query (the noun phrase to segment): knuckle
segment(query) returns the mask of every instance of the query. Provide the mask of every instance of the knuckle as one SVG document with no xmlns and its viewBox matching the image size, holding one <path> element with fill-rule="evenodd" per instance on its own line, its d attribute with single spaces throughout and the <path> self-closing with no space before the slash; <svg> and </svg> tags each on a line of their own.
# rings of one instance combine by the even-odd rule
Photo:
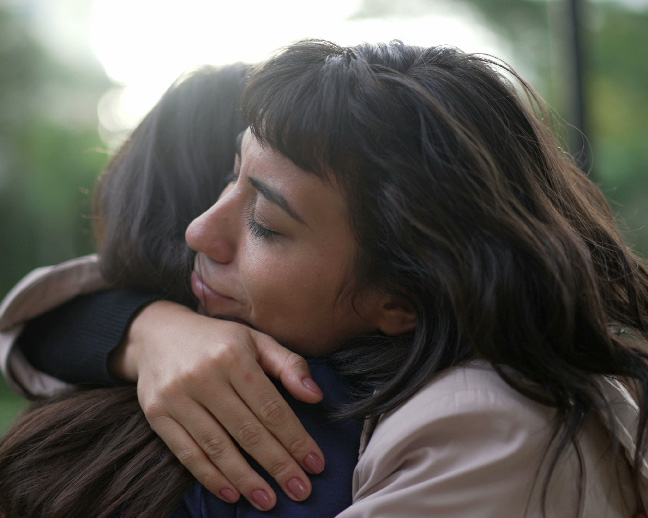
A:
<svg viewBox="0 0 648 518">
<path fill-rule="evenodd" d="M 154 423 L 169 417 L 169 415 L 165 407 L 161 401 L 157 399 L 150 399 L 152 400 L 142 401 L 141 403 L 142 409 L 147 419 L 152 426 Z"/>
<path fill-rule="evenodd" d="M 205 363 L 203 366 L 211 373 L 215 367 L 231 369 L 242 361 L 241 349 L 227 344 L 220 344 L 220 346 L 214 348 L 210 361 Z"/>
<path fill-rule="evenodd" d="M 210 459 L 216 463 L 225 457 L 229 445 L 227 441 L 217 437 L 206 440 L 202 444 L 203 450 L 207 455 Z"/>
<path fill-rule="evenodd" d="M 203 474 L 198 478 L 201 484 L 210 490 L 214 492 L 218 492 L 218 490 L 226 486 L 224 478 L 218 471 L 212 471 Z"/>
<path fill-rule="evenodd" d="M 269 399 L 263 402 L 259 410 L 259 416 L 263 422 L 273 425 L 278 425 L 286 421 L 287 415 L 287 410 L 285 404 L 275 399 Z"/>
<path fill-rule="evenodd" d="M 293 457 L 300 456 L 298 455 L 305 451 L 310 451 L 311 447 L 311 442 L 308 437 L 300 436 L 302 435 L 291 438 L 287 443 L 286 449 Z"/>
<path fill-rule="evenodd" d="M 307 368 L 307 363 L 305 359 L 301 356 L 296 353 L 292 352 L 288 356 L 286 360 L 286 366 L 294 368 Z"/>
<path fill-rule="evenodd" d="M 268 474 L 273 478 L 276 479 L 287 472 L 292 465 L 292 461 L 282 460 L 276 460 L 269 465 L 267 469 Z"/>
<path fill-rule="evenodd" d="M 184 384 L 187 378 L 187 374 L 181 370 L 173 377 L 165 377 L 164 379 L 160 379 L 154 386 L 156 387 L 156 393 L 159 398 L 170 399 L 176 396 L 180 392 L 182 391 Z"/>
<path fill-rule="evenodd" d="M 254 423 L 249 423 L 243 425 L 238 431 L 237 435 L 237 439 L 240 445 L 245 449 L 253 448 L 259 445 L 261 441 L 262 435 L 262 429 L 258 424 Z"/>
<path fill-rule="evenodd" d="M 241 472 L 241 473 L 232 474 L 228 474 L 228 479 L 233 486 L 243 493 L 250 493 L 253 489 L 256 484 L 253 478 L 246 473 Z"/>
<path fill-rule="evenodd" d="M 175 454 L 180 463 L 189 469 L 199 457 L 198 452 L 193 448 L 182 448 L 175 452 Z"/>
<path fill-rule="evenodd" d="M 138 386 L 138 398 L 142 409 L 147 417 L 154 418 L 168 415 L 168 409 L 178 398 L 178 394 L 182 392 L 176 387 L 169 384 L 165 384 L 154 390 L 150 389 L 146 391 L 142 390 Z"/>
</svg>

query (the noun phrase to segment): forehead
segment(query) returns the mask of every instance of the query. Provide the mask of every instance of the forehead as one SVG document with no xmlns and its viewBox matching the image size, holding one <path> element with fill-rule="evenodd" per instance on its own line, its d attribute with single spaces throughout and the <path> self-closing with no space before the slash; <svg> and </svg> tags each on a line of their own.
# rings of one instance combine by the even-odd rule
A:
<svg viewBox="0 0 648 518">
<path fill-rule="evenodd" d="M 286 157 L 266 143 L 259 140 L 248 130 L 242 135 L 240 157 L 241 175 L 247 178 L 248 182 L 255 183 L 260 182 L 281 194 L 299 214 L 303 214 L 306 221 L 335 216 L 330 222 L 338 221 L 341 217 L 347 224 L 347 204 L 346 197 L 336 181 L 333 175 L 320 176 L 308 171 L 303 170 Z"/>
<path fill-rule="evenodd" d="M 243 151 L 244 146 L 251 141 L 255 141 L 262 148 L 269 148 L 289 161 L 303 172 L 314 175 L 320 178 L 325 182 L 336 184 L 340 186 L 344 183 L 341 179 L 345 174 L 338 170 L 325 160 L 322 161 L 318 156 L 322 155 L 326 155 L 326 151 L 319 149 L 315 144 L 315 148 L 307 141 L 290 144 L 287 149 L 277 148 L 272 144 L 272 140 L 268 141 L 263 136 L 259 139 L 249 126 L 247 129 L 238 134 L 236 141 L 236 149 L 237 157 L 240 161 Z M 351 157 L 344 157 L 340 156 L 344 163 L 350 162 Z M 286 147 L 286 142 L 282 144 Z"/>
</svg>

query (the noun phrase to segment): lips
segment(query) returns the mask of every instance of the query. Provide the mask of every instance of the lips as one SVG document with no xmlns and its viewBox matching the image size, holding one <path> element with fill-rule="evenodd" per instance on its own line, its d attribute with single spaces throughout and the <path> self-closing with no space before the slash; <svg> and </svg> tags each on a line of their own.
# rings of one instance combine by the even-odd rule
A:
<svg viewBox="0 0 648 518">
<path fill-rule="evenodd" d="M 245 320 L 234 315 L 235 306 L 241 306 L 237 300 L 214 291 L 203 281 L 201 276 L 194 270 L 191 276 L 191 284 L 193 292 L 200 302 L 199 308 L 199 312 L 210 317 L 234 322 L 242 324 L 254 329 L 257 329 L 252 324 Z"/>
<path fill-rule="evenodd" d="M 206 284 L 196 270 L 193 270 L 191 278 L 191 284 L 194 295 L 204 304 L 208 306 L 215 304 L 228 304 L 237 303 L 236 300 L 223 294 L 216 292 Z"/>
</svg>

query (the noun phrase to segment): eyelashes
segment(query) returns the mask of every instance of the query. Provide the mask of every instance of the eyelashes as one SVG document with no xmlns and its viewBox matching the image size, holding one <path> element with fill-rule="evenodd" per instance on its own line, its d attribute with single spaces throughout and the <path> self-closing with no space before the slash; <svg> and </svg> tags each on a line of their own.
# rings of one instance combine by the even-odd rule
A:
<svg viewBox="0 0 648 518">
<path fill-rule="evenodd" d="M 248 218 L 247 224 L 251 234 L 253 237 L 261 239 L 270 239 L 281 235 L 281 234 L 262 225 L 255 220 L 254 213 L 252 213 Z M 239 176 L 238 171 L 230 170 L 225 174 L 223 179 L 226 186 L 237 182 Z"/>
<path fill-rule="evenodd" d="M 279 236 L 280 234 L 263 226 L 256 221 L 253 215 L 249 217 L 248 223 L 248 227 L 252 235 L 257 238 L 264 239 L 270 239 Z"/>
</svg>

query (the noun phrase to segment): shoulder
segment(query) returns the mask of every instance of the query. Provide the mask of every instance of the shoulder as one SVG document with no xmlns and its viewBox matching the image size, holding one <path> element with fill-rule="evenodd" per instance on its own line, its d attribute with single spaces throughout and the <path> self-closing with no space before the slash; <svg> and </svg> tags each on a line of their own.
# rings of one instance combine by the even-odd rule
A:
<svg viewBox="0 0 648 518">
<path fill-rule="evenodd" d="M 354 503 L 339 518 L 394 517 L 398 516 L 484 518 L 507 516 L 576 516 L 580 507 L 582 516 L 620 517 L 633 515 L 636 498 L 626 490 L 631 486 L 628 464 L 613 455 L 606 430 L 593 418 L 587 422 L 575 445 L 570 446 L 552 475 L 545 500 L 542 495 L 547 466 L 551 460 L 554 411 L 527 398 L 513 389 L 486 363 L 475 362 L 444 372 L 396 410 L 381 417 L 354 473 Z"/>
<path fill-rule="evenodd" d="M 37 268 L 24 277 L 7 295 L 0 305 L 0 329 L 5 330 L 41 314 L 81 294 L 107 288 L 107 283 L 102 277 L 99 269 L 97 256 L 93 254 L 68 261 L 52 266 Z"/>
<path fill-rule="evenodd" d="M 553 411 L 526 398 L 507 385 L 491 367 L 480 361 L 446 371 L 394 411 L 381 417 L 357 466 L 354 478 L 354 501 L 349 516 L 398 516 L 401 510 L 409 516 L 503 516 L 518 512 L 523 516 L 539 463 L 551 437 Z"/>
<path fill-rule="evenodd" d="M 457 428 L 462 422 L 461 430 L 453 430 L 453 433 L 469 434 L 472 430 L 482 436 L 486 431 L 497 432 L 505 432 L 513 426 L 520 425 L 529 433 L 545 432 L 551 425 L 552 411 L 543 405 L 533 402 L 512 388 L 485 362 L 473 362 L 465 366 L 449 369 L 415 394 L 412 398 L 395 410 L 381 417 L 372 436 L 371 441 L 374 445 L 390 436 L 410 436 L 422 433 L 427 436 L 432 431 L 439 433 L 445 423 Z"/>
<path fill-rule="evenodd" d="M 35 369 L 15 347 L 18 338 L 25 322 L 38 316 L 72 299 L 78 295 L 107 288 L 107 284 L 100 274 L 97 255 L 89 255 L 52 266 L 37 268 L 24 277 L 6 296 L 0 304 L 0 369 L 10 387 L 20 395 L 50 395 L 67 385 Z"/>
</svg>

